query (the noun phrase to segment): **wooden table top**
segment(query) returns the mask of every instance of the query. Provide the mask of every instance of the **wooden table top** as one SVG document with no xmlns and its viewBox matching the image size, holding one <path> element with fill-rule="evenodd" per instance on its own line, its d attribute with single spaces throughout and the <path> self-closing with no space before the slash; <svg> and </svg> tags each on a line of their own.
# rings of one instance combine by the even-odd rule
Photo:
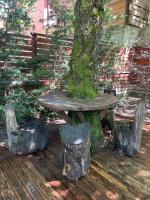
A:
<svg viewBox="0 0 150 200">
<path fill-rule="evenodd" d="M 107 109 L 113 106 L 117 103 L 117 97 L 114 96 L 109 94 L 103 94 L 97 97 L 90 99 L 80 99 L 72 98 L 67 96 L 66 93 L 60 93 L 62 92 L 55 94 L 46 94 L 40 97 L 38 100 L 41 105 L 48 108 L 52 110 L 61 111 L 90 111 Z"/>
</svg>

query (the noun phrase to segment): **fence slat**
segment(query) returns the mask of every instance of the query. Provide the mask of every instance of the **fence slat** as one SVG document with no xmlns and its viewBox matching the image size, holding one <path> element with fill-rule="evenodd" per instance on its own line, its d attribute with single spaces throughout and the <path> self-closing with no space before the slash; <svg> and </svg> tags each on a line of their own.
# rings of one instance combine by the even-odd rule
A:
<svg viewBox="0 0 150 200">
<path fill-rule="evenodd" d="M 97 78 L 97 83 L 108 81 L 112 81 L 114 90 L 116 88 L 119 93 L 124 92 L 129 85 L 133 88 L 137 89 L 138 93 L 145 89 L 142 87 L 139 89 L 143 80 L 143 77 L 147 75 L 150 77 L 150 64 L 149 60 L 150 48 L 146 47 L 136 47 L 131 49 L 125 48 L 121 48 L 119 53 L 116 57 L 116 62 L 114 66 L 114 73 L 106 75 L 104 70 L 102 75 Z M 73 40 L 61 39 L 59 38 L 56 45 L 55 41 L 52 37 L 41 34 L 32 34 L 32 36 L 20 35 L 15 35 L 14 37 L 16 41 L 15 45 L 16 49 L 19 53 L 19 55 L 11 55 L 12 60 L 8 63 L 8 67 L 16 65 L 19 59 L 28 59 L 28 60 L 37 55 L 38 56 L 42 54 L 49 56 L 48 66 L 47 66 L 49 70 L 54 70 L 63 73 L 65 69 L 65 62 L 66 56 L 69 57 L 71 53 L 72 49 Z M 4 66 L 4 62 L 0 60 L 0 68 L 2 69 Z M 125 0 L 121 0 L 120 8 L 121 6 L 124 1 Z M 136 70 L 135 71 L 132 65 L 135 65 Z M 100 74 L 101 74 L 101 71 L 96 71 Z M 150 80 L 148 83 L 150 88 Z M 114 56 L 113 54 L 109 56 Z M 105 43 L 102 45 L 106 45 Z"/>
</svg>

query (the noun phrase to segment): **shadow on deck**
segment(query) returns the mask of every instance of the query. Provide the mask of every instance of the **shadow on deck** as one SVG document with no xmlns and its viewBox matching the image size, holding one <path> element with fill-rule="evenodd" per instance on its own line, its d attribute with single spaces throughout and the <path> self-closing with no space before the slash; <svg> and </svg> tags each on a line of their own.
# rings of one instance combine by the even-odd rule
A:
<svg viewBox="0 0 150 200">
<path fill-rule="evenodd" d="M 103 150 L 96 154 L 92 155 L 91 167 L 89 173 L 76 182 L 68 182 L 66 178 L 62 176 L 59 167 L 59 154 L 61 147 L 61 143 L 59 137 L 56 137 L 57 133 L 53 133 L 55 137 L 54 137 L 47 150 L 28 156 L 14 156 L 4 147 L 0 147 L 0 199 L 18 200 L 52 200 L 56 199 L 77 200 L 133 200 L 149 200 L 150 198 L 150 125 L 145 125 L 143 133 L 142 143 L 142 147 L 139 155 L 131 158 L 129 157 L 121 157 L 108 150 Z"/>
</svg>

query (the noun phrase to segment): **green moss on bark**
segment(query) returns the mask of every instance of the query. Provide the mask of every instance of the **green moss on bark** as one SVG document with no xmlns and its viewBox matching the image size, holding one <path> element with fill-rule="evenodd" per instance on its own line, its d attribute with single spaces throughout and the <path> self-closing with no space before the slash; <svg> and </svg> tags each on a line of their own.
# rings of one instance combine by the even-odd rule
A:
<svg viewBox="0 0 150 200">
<path fill-rule="evenodd" d="M 82 57 L 79 56 L 80 49 L 78 50 L 75 49 L 75 52 L 73 53 L 72 60 L 73 63 L 76 63 L 69 76 L 68 85 L 68 91 L 69 95 L 78 98 L 91 98 L 96 96 L 97 94 L 97 92 L 95 88 L 94 87 L 92 78 L 93 72 L 89 65 L 91 59 L 89 54 L 85 52 L 86 53 L 82 53 Z M 76 61 L 74 60 L 78 60 L 78 64 Z"/>
<path fill-rule="evenodd" d="M 85 113 L 85 117 L 86 121 L 90 123 L 91 127 L 91 148 L 92 152 L 96 152 L 101 146 L 103 146 L 104 141 L 104 137 L 102 128 L 101 124 L 100 113 L 99 111 L 90 111 L 92 112 L 87 112 Z"/>
<path fill-rule="evenodd" d="M 67 87 L 69 95 L 79 98 L 91 98 L 96 96 L 97 92 L 94 86 L 93 76 L 94 76 L 95 71 L 96 67 L 95 58 L 96 44 L 97 38 L 102 30 L 101 24 L 103 16 L 103 6 L 101 1 L 91 0 L 77 0 L 75 8 L 75 30 L 73 50 L 70 63 L 70 70 Z"/>
<path fill-rule="evenodd" d="M 102 0 L 96 1 L 98 0 L 77 0 L 75 7 L 75 29 L 73 49 L 71 57 L 70 66 L 70 72 L 68 76 L 67 83 L 68 94 L 73 97 L 78 98 L 93 98 L 98 95 L 98 93 L 95 88 L 94 83 L 94 78 L 93 80 L 94 74 L 96 69 L 97 53 L 98 44 L 96 42 L 102 30 L 103 12 L 103 7 Z M 95 152 L 96 147 L 99 142 L 96 142 L 102 140 L 103 136 L 103 132 L 101 127 L 100 116 L 99 112 L 85 112 L 85 116 L 86 120 L 90 123 L 92 128 L 91 135 L 92 147 Z"/>
</svg>

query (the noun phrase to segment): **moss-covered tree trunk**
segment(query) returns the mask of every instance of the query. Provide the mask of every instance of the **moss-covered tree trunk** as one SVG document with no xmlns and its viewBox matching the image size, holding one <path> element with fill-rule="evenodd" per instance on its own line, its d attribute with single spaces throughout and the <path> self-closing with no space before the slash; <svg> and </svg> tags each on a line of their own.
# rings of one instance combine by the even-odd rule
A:
<svg viewBox="0 0 150 200">
<path fill-rule="evenodd" d="M 104 11 L 103 10 L 103 0 L 77 0 L 75 7 L 75 28 L 74 39 L 73 50 L 70 63 L 70 72 L 68 78 L 68 82 L 67 86 L 69 95 L 73 97 L 80 98 L 93 98 L 98 95 L 94 85 L 94 76 L 98 63 L 98 50 L 99 46 L 97 41 L 100 36 L 102 31 L 103 15 Z M 86 120 L 90 122 L 92 127 L 91 139 L 92 143 L 92 149 L 94 152 L 103 140 L 103 134 L 101 126 L 100 117 L 100 113 L 95 111 L 96 112 L 89 112 L 85 113 Z"/>
</svg>

